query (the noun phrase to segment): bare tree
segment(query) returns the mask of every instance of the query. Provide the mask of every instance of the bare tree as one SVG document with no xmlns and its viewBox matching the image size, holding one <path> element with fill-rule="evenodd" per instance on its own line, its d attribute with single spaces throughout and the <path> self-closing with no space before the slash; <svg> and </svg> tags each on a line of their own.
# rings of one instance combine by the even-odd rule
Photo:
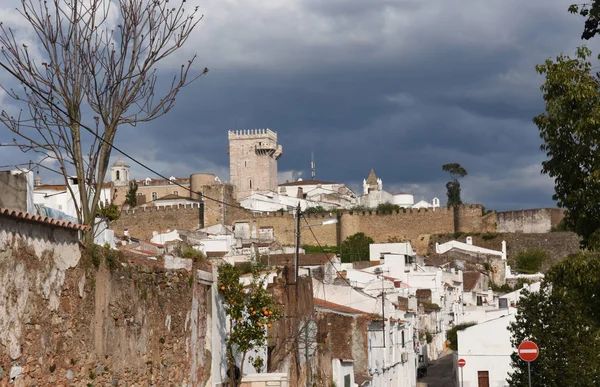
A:
<svg viewBox="0 0 600 387">
<path fill-rule="evenodd" d="M 18 114 L 2 111 L 0 119 L 15 136 L 11 146 L 17 146 L 24 152 L 36 152 L 57 161 L 66 183 L 73 169 L 78 182 L 78 193 L 67 186 L 77 206 L 79 222 L 93 227 L 103 182 L 108 168 L 113 142 L 120 126 L 126 124 L 135 126 L 139 123 L 150 121 L 167 113 L 174 105 L 176 97 L 180 90 L 201 75 L 206 74 L 208 69 L 193 77 L 187 77 L 196 56 L 183 63 L 163 92 L 157 84 L 157 64 L 175 52 L 184 45 L 201 19 L 197 7 L 189 13 L 184 8 L 186 0 L 37 0 L 21 0 L 18 11 L 36 36 L 35 47 L 28 47 L 19 39 L 25 31 L 17 31 L 0 23 L 0 43 L 4 60 L 0 65 L 20 83 L 19 89 L 1 86 L 15 102 L 27 104 Z"/>
</svg>

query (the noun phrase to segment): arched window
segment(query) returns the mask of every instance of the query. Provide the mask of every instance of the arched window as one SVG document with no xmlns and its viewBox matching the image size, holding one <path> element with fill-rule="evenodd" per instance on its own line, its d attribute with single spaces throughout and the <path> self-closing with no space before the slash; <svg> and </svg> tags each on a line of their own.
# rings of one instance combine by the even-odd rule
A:
<svg viewBox="0 0 600 387">
<path fill-rule="evenodd" d="M 120 179 L 120 172 L 118 169 L 116 172 L 116 180 L 119 181 Z"/>
</svg>

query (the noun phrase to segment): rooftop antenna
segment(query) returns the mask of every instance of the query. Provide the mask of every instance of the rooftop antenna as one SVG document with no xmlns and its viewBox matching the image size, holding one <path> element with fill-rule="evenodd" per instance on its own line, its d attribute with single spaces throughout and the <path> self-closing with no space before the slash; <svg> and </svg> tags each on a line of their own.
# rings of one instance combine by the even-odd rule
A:
<svg viewBox="0 0 600 387">
<path fill-rule="evenodd" d="M 316 180 L 315 179 L 316 174 L 315 169 L 314 152 L 311 152 L 311 172 L 312 180 Z"/>
</svg>

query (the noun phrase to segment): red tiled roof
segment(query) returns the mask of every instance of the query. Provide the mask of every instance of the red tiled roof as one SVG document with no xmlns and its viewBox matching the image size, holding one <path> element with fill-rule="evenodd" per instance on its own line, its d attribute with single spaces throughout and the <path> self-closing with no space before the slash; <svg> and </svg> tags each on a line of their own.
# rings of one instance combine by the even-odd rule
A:
<svg viewBox="0 0 600 387">
<path fill-rule="evenodd" d="M 322 299 L 314 298 L 313 301 L 314 305 L 321 308 L 328 309 L 335 311 L 346 313 L 367 315 L 368 313 L 352 308 L 342 305 L 330 302 Z"/>
<path fill-rule="evenodd" d="M 50 190 L 63 191 L 67 190 L 66 185 L 60 185 L 42 184 L 44 185 L 39 185 L 34 187 L 34 190 Z"/>
<path fill-rule="evenodd" d="M 169 194 L 167 195 L 166 195 L 154 200 L 154 201 L 167 200 L 181 200 L 194 201 L 198 201 L 200 200 L 195 200 L 188 197 L 176 195 L 177 194 Z"/>
<path fill-rule="evenodd" d="M 472 291 L 476 286 L 481 275 L 481 273 L 479 272 L 464 272 L 463 275 L 463 291 Z"/>
<path fill-rule="evenodd" d="M 59 220 L 52 218 L 43 216 L 35 215 L 25 212 L 6 209 L 4 208 L 0 208 L 0 214 L 5 216 L 17 219 L 22 219 L 30 221 L 49 225 L 59 227 L 67 228 L 86 232 L 90 230 L 90 227 L 86 225 L 82 225 L 63 220 Z"/>
</svg>

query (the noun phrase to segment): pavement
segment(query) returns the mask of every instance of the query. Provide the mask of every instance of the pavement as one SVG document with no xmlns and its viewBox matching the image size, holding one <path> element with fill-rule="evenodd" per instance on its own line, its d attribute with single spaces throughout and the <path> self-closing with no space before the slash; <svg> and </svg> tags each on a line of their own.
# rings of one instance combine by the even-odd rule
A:
<svg viewBox="0 0 600 387">
<path fill-rule="evenodd" d="M 455 386 L 453 370 L 453 351 L 446 349 L 440 358 L 430 364 L 427 370 L 427 376 L 417 380 L 417 387 L 451 387 Z"/>
</svg>

